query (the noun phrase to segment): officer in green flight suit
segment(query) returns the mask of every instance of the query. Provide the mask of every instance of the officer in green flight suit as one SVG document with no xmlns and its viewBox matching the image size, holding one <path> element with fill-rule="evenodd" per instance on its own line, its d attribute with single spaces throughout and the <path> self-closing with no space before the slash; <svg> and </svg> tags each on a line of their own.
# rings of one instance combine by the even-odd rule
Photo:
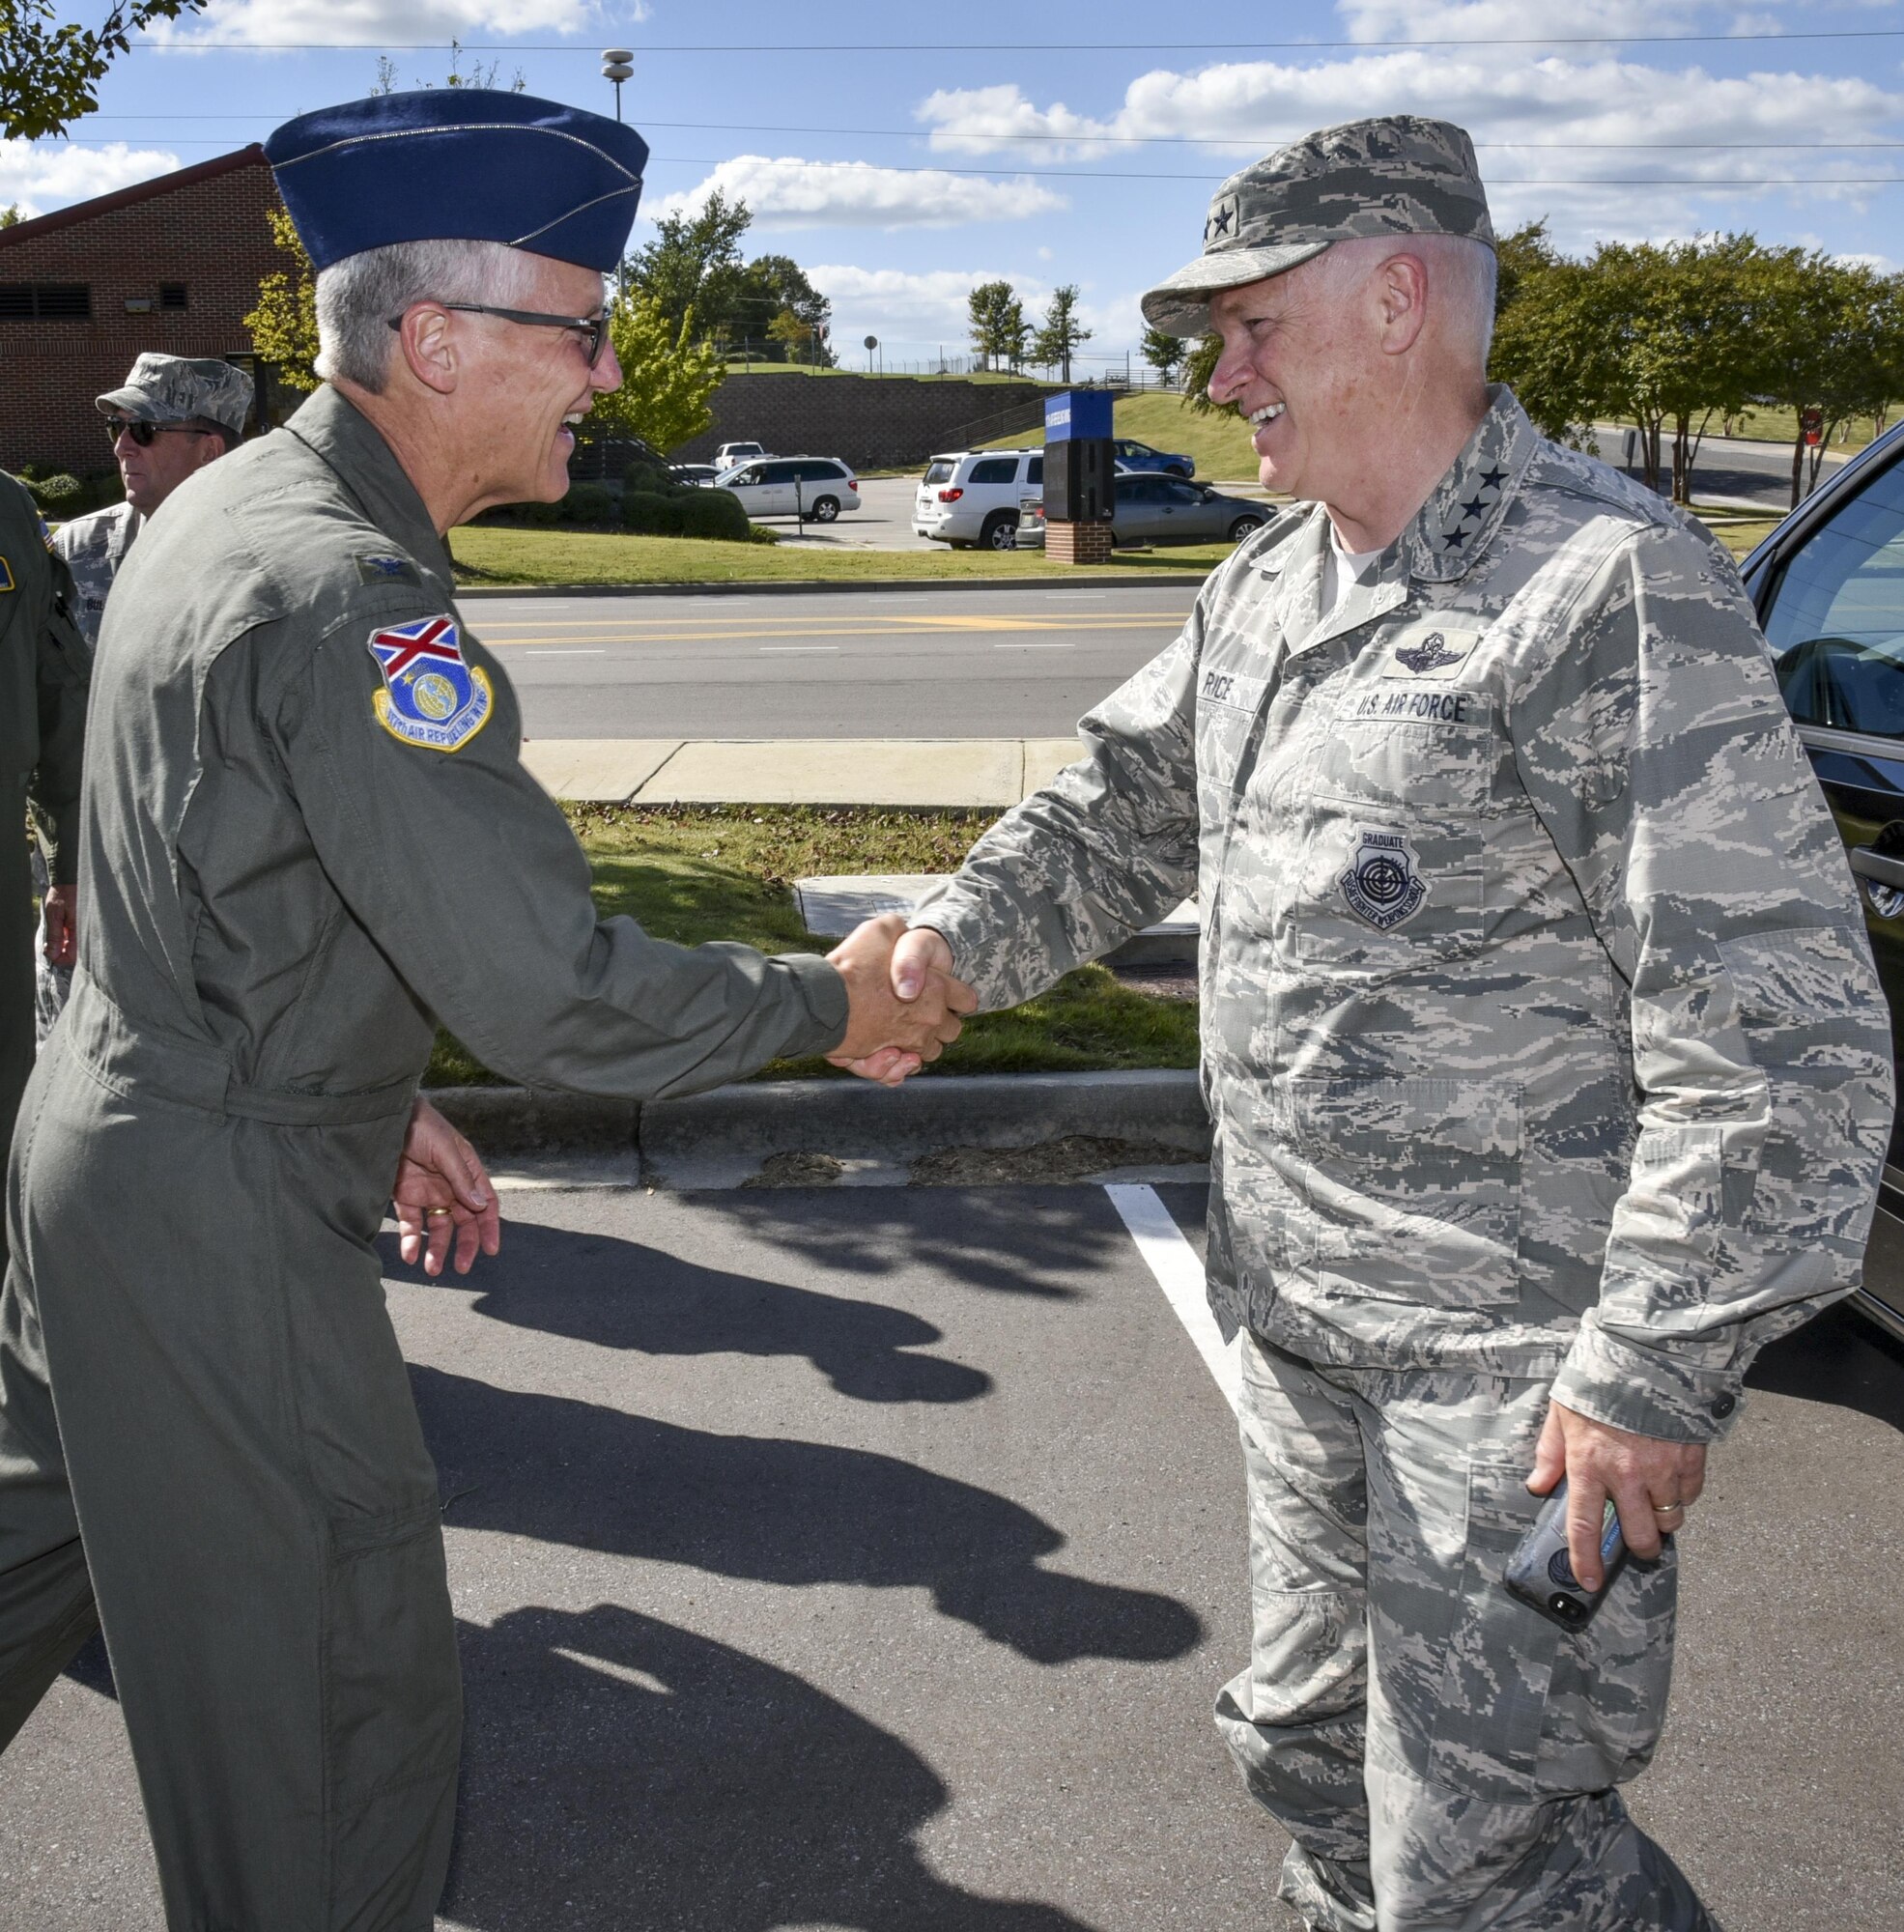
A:
<svg viewBox="0 0 1904 1932">
<path fill-rule="evenodd" d="M 371 98 L 278 128 L 267 150 L 315 270 L 326 384 L 287 427 L 191 477 L 126 561 L 104 621 L 93 728 L 115 752 L 88 772 L 78 964 L 71 1001 L 30 1086 L 9 1180 L 13 1262 L 0 1309 L 0 1744 L 98 1624 L 104 1628 L 174 1932 L 426 1932 L 444 1880 L 454 1808 L 461 1701 L 435 1480 L 382 1293 L 373 1238 L 393 1197 L 407 1246 L 467 1265 L 497 1234 L 481 1163 L 415 1095 L 438 1017 L 505 1077 L 640 1096 L 717 1085 L 781 1054 L 905 1048 L 912 1064 L 936 1056 L 973 996 L 943 979 L 915 1024 L 889 989 L 897 921 L 830 959 L 656 943 L 629 920 L 596 920 L 585 862 L 562 816 L 520 766 L 520 711 L 504 670 L 463 626 L 442 532 L 490 503 L 560 496 L 578 414 L 620 380 L 601 309 L 633 219 L 647 148 L 631 128 L 523 94 L 450 90 Z"/>
</svg>

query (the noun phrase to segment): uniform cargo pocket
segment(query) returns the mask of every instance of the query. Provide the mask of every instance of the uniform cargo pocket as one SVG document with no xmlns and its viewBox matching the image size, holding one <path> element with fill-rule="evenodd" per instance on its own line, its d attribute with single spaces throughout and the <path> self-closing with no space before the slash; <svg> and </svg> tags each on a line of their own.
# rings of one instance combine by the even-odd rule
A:
<svg viewBox="0 0 1904 1932">
<path fill-rule="evenodd" d="M 384 1515 L 332 1519 L 326 1611 L 325 1703 L 330 1789 L 337 1808 L 348 1812 L 381 1790 L 428 1778 L 456 1766 L 461 1727 L 461 1694 L 455 1631 L 447 1588 L 439 1507 L 434 1497 L 423 1507 Z"/>
<path fill-rule="evenodd" d="M 1458 1606 L 1447 1644 L 1435 1709 L 1397 1716 L 1428 1739 L 1428 1776 L 1442 1788 L 1492 1804 L 1526 1804 L 1534 1796 L 1555 1655 L 1563 1634 L 1507 1592 L 1500 1578 L 1513 1552 L 1543 1504 L 1526 1491 L 1527 1464 L 1473 1463 L 1468 1470 L 1467 1522 Z"/>
<path fill-rule="evenodd" d="M 1519 1295 L 1521 1122 L 1519 1090 L 1490 1083 L 1433 1080 L 1352 1082 L 1296 1080 L 1289 1083 L 1294 1136 L 1301 1159 L 1317 1286 L 1328 1295 L 1389 1300 L 1435 1308 L 1476 1309 L 1512 1303 Z"/>
</svg>

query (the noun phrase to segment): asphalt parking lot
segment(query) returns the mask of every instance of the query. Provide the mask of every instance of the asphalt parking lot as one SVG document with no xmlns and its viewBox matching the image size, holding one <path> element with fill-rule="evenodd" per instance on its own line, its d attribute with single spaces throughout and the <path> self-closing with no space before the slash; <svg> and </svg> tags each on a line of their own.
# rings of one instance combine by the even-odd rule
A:
<svg viewBox="0 0 1904 1932">
<path fill-rule="evenodd" d="M 1211 1693 L 1242 1658 L 1247 1625 L 1241 1488 L 1230 1415 L 1208 1369 L 1102 1187 L 995 1187 L 649 1193 L 634 1188 L 512 1192 L 502 1259 L 455 1287 L 392 1270 L 389 1297 L 440 1473 L 470 1718 L 447 1932 L 612 1927 L 643 1932 L 1295 1932 L 1273 1897 L 1281 1836 L 1244 1799 L 1206 1716 Z M 1634 1806 L 1700 1884 L 1730 1932 L 1805 1932 L 1899 1923 L 1896 1808 L 1904 1783 L 1904 1642 L 1888 1578 L 1904 1549 L 1904 1357 L 1837 1312 L 1767 1353 L 1691 1531 L 1675 1718 Z M 0 1926 L 24 1932 L 148 1932 L 161 1923 L 123 1729 L 99 1651 L 60 1683 L 8 1754 L 0 1786 Z M 1174 1184 L 1155 1193 L 1194 1242 L 1200 1189 Z"/>
</svg>

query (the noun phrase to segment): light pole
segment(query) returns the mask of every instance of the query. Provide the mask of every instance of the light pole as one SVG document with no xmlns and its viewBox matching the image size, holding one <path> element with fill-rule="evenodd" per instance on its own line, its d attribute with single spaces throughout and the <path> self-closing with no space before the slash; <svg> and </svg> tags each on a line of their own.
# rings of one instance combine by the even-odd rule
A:
<svg viewBox="0 0 1904 1932">
<path fill-rule="evenodd" d="M 621 101 L 622 83 L 633 76 L 633 52 L 627 48 L 603 50 L 601 71 L 603 77 L 613 83 L 615 99 L 615 117 L 618 123 L 622 120 Z"/>
</svg>

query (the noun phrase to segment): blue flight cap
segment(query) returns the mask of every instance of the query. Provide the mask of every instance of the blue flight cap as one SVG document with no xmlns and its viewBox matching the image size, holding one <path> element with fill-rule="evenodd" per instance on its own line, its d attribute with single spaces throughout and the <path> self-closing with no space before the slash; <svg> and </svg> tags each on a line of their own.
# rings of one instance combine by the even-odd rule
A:
<svg viewBox="0 0 1904 1932">
<path fill-rule="evenodd" d="M 521 93 L 457 87 L 375 96 L 300 116 L 276 128 L 264 144 L 283 200 L 316 270 L 371 248 L 416 241 L 453 239 L 492 241 L 605 272 L 618 266 L 635 217 L 649 148 L 633 128 L 593 113 Z"/>
</svg>

